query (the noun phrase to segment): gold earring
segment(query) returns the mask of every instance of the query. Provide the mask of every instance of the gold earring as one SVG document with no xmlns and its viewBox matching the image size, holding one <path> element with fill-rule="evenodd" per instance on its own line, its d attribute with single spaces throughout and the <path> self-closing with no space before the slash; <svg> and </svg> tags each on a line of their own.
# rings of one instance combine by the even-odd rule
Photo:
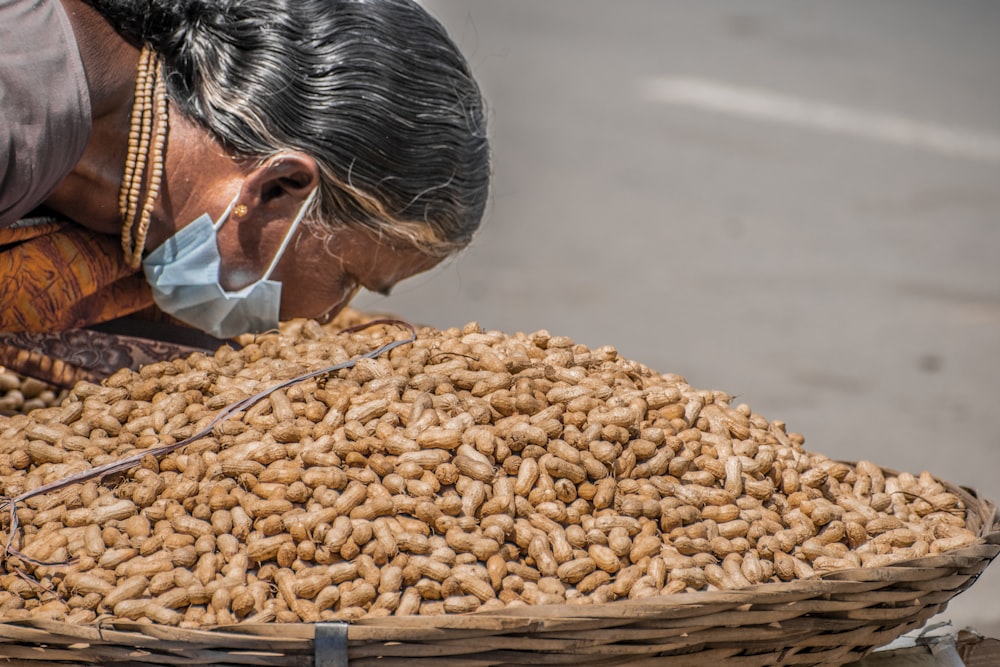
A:
<svg viewBox="0 0 1000 667">
<path fill-rule="evenodd" d="M 233 211 L 233 215 L 238 218 L 246 216 L 248 212 L 248 207 L 244 204 L 239 204 L 234 207 Z"/>
</svg>

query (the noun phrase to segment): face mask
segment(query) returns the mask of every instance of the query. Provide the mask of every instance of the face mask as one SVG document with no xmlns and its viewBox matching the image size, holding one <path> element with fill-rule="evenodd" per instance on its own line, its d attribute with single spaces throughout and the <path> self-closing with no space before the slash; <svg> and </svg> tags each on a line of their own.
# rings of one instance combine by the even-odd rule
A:
<svg viewBox="0 0 1000 667">
<path fill-rule="evenodd" d="M 278 328 L 282 284 L 269 278 L 316 195 L 315 189 L 303 203 L 264 275 L 258 280 L 238 290 L 226 291 L 219 282 L 221 260 L 217 243 L 217 233 L 228 217 L 235 203 L 231 203 L 217 223 L 206 213 L 180 230 L 143 259 L 143 269 L 157 305 L 169 315 L 219 338 L 229 338 L 246 333 L 257 333 Z"/>
</svg>

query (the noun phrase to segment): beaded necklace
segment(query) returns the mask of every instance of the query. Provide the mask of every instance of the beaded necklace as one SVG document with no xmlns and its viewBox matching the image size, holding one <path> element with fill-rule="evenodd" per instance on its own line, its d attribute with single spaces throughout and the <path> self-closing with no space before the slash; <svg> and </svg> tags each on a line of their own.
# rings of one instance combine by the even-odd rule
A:
<svg viewBox="0 0 1000 667">
<path fill-rule="evenodd" d="M 119 194 L 119 208 L 123 223 L 121 234 L 122 246 L 128 265 L 134 269 L 139 268 L 149 227 L 152 210 L 159 193 L 164 164 L 164 151 L 168 129 L 168 101 L 161 63 L 150 48 L 142 47 L 137 68 L 134 101 L 131 113 L 126 162 Z M 146 175 L 146 169 L 152 163 L 145 198 L 140 209 L 139 201 Z"/>
</svg>

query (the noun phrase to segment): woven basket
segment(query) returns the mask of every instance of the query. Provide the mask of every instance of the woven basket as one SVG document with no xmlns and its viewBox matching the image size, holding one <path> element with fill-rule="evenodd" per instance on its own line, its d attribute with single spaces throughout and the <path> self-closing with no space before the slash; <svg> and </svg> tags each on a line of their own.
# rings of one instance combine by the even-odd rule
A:
<svg viewBox="0 0 1000 667">
<path fill-rule="evenodd" d="M 40 620 L 0 622 L 0 664 L 30 667 L 77 665 L 256 665 L 279 666 L 478 667 L 503 665 L 661 665 L 746 667 L 772 665 L 840 665 L 857 660 L 943 611 L 951 598 L 969 588 L 1000 550 L 1000 521 L 995 506 L 969 490 L 946 484 L 947 489 L 962 498 L 967 508 L 967 526 L 981 538 L 977 543 L 946 553 L 931 555 L 884 567 L 841 570 L 816 579 L 759 585 L 734 591 L 688 593 L 587 606 L 567 605 L 524 607 L 464 615 L 370 618 L 347 624 L 265 624 L 198 630 L 116 621 L 87 627 Z"/>
</svg>

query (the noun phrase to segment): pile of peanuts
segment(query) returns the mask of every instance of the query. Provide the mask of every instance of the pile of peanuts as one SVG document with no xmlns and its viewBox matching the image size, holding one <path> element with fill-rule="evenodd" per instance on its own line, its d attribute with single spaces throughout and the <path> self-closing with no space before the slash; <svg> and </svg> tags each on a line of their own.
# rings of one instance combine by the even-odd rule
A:
<svg viewBox="0 0 1000 667">
<path fill-rule="evenodd" d="M 0 540 L 12 546 L 0 569 L 0 620 L 40 618 L 79 623 L 114 617 L 193 628 L 247 622 L 308 622 L 392 615 L 460 613 L 519 605 L 588 604 L 799 579 L 839 568 L 874 567 L 973 543 L 961 500 L 926 473 L 890 475 L 870 462 L 843 464 L 803 449 L 803 438 L 718 391 L 696 390 L 678 375 L 660 374 L 605 347 L 593 349 L 547 332 L 509 335 L 471 325 L 441 331 L 423 327 L 416 341 L 345 369 L 277 390 L 177 452 L 158 458 L 148 455 L 131 471 L 29 497 L 17 504 L 13 536 L 8 515 L 0 515 Z M 220 409 L 288 379 L 359 355 L 404 335 L 401 328 L 386 324 L 343 336 L 312 321 L 297 321 L 278 334 L 257 337 L 237 352 L 230 348 L 118 372 L 100 385 L 80 383 L 60 405 L 0 419 L 0 494 L 11 497 L 155 446 L 181 441 L 205 428 Z"/>
<path fill-rule="evenodd" d="M 36 379 L 22 376 L 6 368 L 0 367 L 0 415 L 10 415 L 20 413 L 27 413 L 33 410 L 52 406 L 57 404 L 66 397 L 67 392 Z"/>
</svg>

